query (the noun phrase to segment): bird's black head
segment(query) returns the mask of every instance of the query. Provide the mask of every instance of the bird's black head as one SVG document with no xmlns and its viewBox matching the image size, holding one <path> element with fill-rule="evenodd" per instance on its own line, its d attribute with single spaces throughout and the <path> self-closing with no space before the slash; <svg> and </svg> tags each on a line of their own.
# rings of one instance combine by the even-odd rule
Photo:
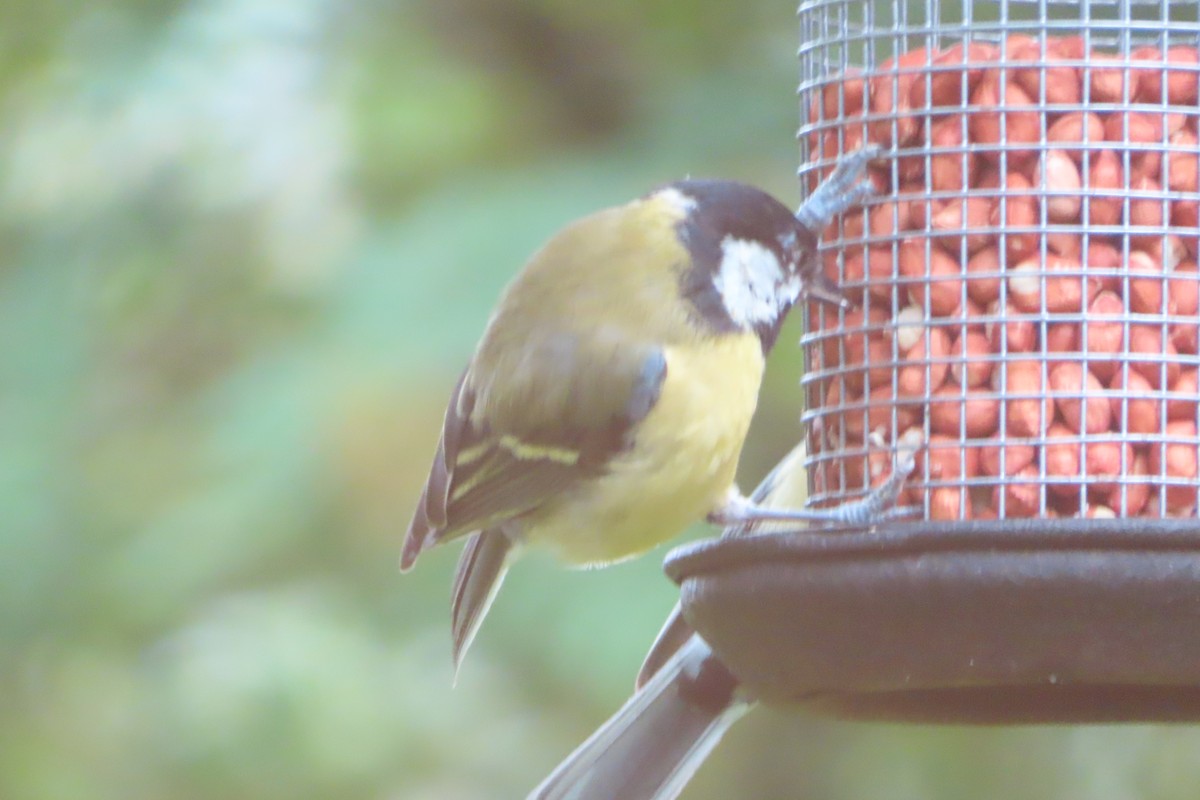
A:
<svg viewBox="0 0 1200 800">
<path fill-rule="evenodd" d="M 820 272 L 816 236 L 801 224 L 787 207 L 761 190 L 737 182 L 713 180 L 689 180 L 672 183 L 658 192 L 676 192 L 675 201 L 687 209 L 678 227 L 679 237 L 692 259 L 681 276 L 682 292 L 704 323 L 721 332 L 752 330 L 761 338 L 765 352 L 772 347 L 787 312 Z"/>
</svg>

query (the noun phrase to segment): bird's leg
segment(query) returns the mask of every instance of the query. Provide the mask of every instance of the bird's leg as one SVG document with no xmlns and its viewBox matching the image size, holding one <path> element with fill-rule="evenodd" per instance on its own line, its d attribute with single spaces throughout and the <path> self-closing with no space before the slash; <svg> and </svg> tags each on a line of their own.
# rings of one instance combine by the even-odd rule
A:
<svg viewBox="0 0 1200 800">
<path fill-rule="evenodd" d="M 761 506 L 739 494 L 734 495 L 722 508 L 711 513 L 708 518 L 710 522 L 724 526 L 737 525 L 745 526 L 770 522 L 816 522 L 837 527 L 867 527 L 887 520 L 909 516 L 919 512 L 920 508 L 916 506 L 894 507 L 904 483 L 915 468 L 915 454 L 921 443 L 908 440 L 899 443 L 892 473 L 885 482 L 874 489 L 864 498 L 827 509 L 778 509 Z"/>
<path fill-rule="evenodd" d="M 881 148 L 876 145 L 868 145 L 846 155 L 837 165 L 833 171 L 813 192 L 797 211 L 796 216 L 799 222 L 818 238 L 836 215 L 856 207 L 874 194 L 875 190 L 870 180 L 860 180 L 867 164 L 881 154 Z"/>
</svg>

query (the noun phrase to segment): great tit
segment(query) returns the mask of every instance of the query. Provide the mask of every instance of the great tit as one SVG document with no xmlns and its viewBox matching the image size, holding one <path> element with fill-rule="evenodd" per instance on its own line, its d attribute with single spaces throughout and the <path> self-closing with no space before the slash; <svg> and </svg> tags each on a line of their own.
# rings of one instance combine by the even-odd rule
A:
<svg viewBox="0 0 1200 800">
<path fill-rule="evenodd" d="M 755 701 L 703 639 L 689 628 L 677 605 L 652 648 L 638 677 L 638 689 L 625 705 L 561 763 L 529 796 L 527 800 L 674 800 L 731 725 L 755 705 Z M 839 507 L 840 519 L 867 524 L 887 516 L 909 514 L 913 509 L 893 507 L 905 482 L 914 469 L 919 440 L 899 440 L 892 474 L 863 499 Z M 802 504 L 806 495 L 803 444 L 782 460 L 750 497 L 763 508 L 785 510 Z M 769 533 L 772 522 L 727 527 L 725 536 Z"/>
<path fill-rule="evenodd" d="M 823 519 L 827 511 L 760 509 L 736 491 L 734 477 L 763 376 L 764 361 L 791 306 L 804 297 L 844 306 L 848 304 L 823 274 L 817 246 L 822 231 L 835 215 L 858 205 L 873 192 L 863 174 L 877 147 L 848 154 L 795 214 L 761 190 L 730 181 L 686 180 L 672 183 L 626 205 L 604 210 L 569 224 L 540 249 L 505 290 L 470 363 L 452 393 L 432 468 L 403 542 L 401 569 L 406 571 L 429 546 L 466 536 L 451 592 L 453 657 L 456 670 L 503 578 L 516 547 L 546 546 L 571 566 L 601 566 L 635 556 L 672 537 L 699 517 L 723 524 L 771 518 Z"/>
</svg>

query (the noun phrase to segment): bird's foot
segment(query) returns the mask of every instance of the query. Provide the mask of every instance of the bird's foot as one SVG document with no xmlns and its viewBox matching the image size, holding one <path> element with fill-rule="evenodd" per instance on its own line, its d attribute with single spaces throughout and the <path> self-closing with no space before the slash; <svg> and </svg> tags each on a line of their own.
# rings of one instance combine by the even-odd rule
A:
<svg viewBox="0 0 1200 800">
<path fill-rule="evenodd" d="M 881 155 L 882 147 L 871 144 L 847 154 L 801 206 L 796 215 L 799 221 L 818 237 L 836 215 L 857 207 L 877 192 L 871 180 L 861 178 L 868 163 Z"/>
<path fill-rule="evenodd" d="M 869 528 L 882 522 L 916 515 L 922 510 L 919 506 L 895 506 L 903 486 L 915 468 L 915 455 L 922 443 L 919 437 L 898 440 L 892 474 L 864 498 L 831 508 L 817 509 L 780 509 L 759 505 L 736 492 L 732 494 L 724 506 L 708 515 L 709 522 L 727 527 L 735 526 L 744 530 L 763 523 L 814 522 L 833 527 Z"/>
</svg>

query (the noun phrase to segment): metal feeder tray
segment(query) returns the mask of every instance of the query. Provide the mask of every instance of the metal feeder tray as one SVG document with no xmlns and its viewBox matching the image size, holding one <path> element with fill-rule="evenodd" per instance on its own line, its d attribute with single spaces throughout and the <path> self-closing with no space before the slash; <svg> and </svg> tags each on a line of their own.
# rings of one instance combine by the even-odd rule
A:
<svg viewBox="0 0 1200 800">
<path fill-rule="evenodd" d="M 1101 520 L 1047 519 L 893 524 L 868 532 L 797 532 L 721 538 L 679 547 L 668 556 L 665 572 L 681 586 L 683 614 L 738 679 L 765 703 L 797 705 L 818 713 L 850 719 L 979 724 L 1138 722 L 1200 722 L 1200 523 L 1193 519 Z"/>
</svg>

